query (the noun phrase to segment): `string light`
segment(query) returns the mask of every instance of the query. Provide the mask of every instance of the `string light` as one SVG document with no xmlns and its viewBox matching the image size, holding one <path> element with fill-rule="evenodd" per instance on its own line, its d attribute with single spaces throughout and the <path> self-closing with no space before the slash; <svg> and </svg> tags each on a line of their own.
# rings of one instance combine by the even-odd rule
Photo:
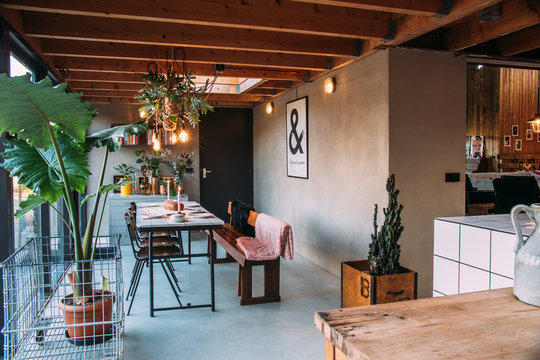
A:
<svg viewBox="0 0 540 360">
<path fill-rule="evenodd" d="M 188 133 L 183 129 L 182 129 L 179 135 L 180 142 L 184 143 L 188 141 L 189 137 Z"/>
<path fill-rule="evenodd" d="M 143 110 L 142 110 L 139 112 L 140 118 L 145 118 L 146 116 L 146 112 Z"/>
</svg>

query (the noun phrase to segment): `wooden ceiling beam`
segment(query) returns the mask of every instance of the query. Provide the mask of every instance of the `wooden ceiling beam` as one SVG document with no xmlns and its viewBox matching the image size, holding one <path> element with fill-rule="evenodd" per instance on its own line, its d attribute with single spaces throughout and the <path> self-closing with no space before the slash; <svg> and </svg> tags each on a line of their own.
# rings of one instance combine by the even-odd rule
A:
<svg viewBox="0 0 540 360">
<path fill-rule="evenodd" d="M 129 73 L 106 72 L 86 71 L 79 71 L 76 69 L 72 69 L 67 72 L 66 77 L 67 81 L 87 82 L 108 83 L 117 83 L 136 84 L 140 86 L 140 87 L 144 86 L 145 82 L 143 79 L 141 74 Z"/>
<path fill-rule="evenodd" d="M 496 45 L 500 54 L 504 56 L 510 56 L 522 53 L 539 48 L 540 48 L 540 25 L 536 25 L 502 37 L 496 40 Z"/>
<path fill-rule="evenodd" d="M 452 9 L 448 15 L 441 17 L 426 17 L 406 15 L 396 20 L 396 33 L 393 39 L 384 42 L 380 41 L 376 41 L 371 44 L 371 48 L 376 48 L 399 45 L 407 41 L 457 21 L 465 17 L 478 12 L 480 10 L 500 2 L 500 0 L 453 0 Z"/>
<path fill-rule="evenodd" d="M 112 82 L 108 83 L 104 82 L 98 82 L 94 83 L 89 81 L 85 81 L 69 80 L 68 83 L 69 87 L 74 91 L 93 90 L 97 90 L 110 91 L 110 90 L 131 92 L 140 90 L 145 84 L 134 83 L 130 83 Z"/>
<path fill-rule="evenodd" d="M 38 1 L 26 0 L 2 0 L 2 6 L 12 9 L 92 17 L 98 17 L 178 24 L 187 24 L 238 29 L 261 30 L 289 33 L 344 37 L 351 38 L 382 39 L 389 33 L 391 16 L 356 9 L 288 1 L 278 1 L 256 0 L 244 1 L 214 0 L 192 0 L 179 3 L 172 0 L 152 1 L 115 0 L 113 7 L 109 0 L 95 0 L 90 4 L 83 1 L 45 0 Z"/>
<path fill-rule="evenodd" d="M 292 1 L 316 4 L 354 8 L 373 11 L 387 12 L 420 16 L 440 16 L 446 14 L 445 6 L 443 1 L 425 0 L 404 1 L 402 0 L 290 0 Z"/>
<path fill-rule="evenodd" d="M 148 62 L 144 61 L 130 60 L 102 59 L 73 58 L 67 57 L 55 57 L 54 62 L 55 66 L 59 68 L 64 68 L 70 71 L 74 70 L 92 72 L 101 72 L 138 73 L 140 74 L 148 72 Z M 290 71 L 261 68 L 244 68 L 225 66 L 225 70 L 220 76 L 256 78 L 279 80 L 299 80 L 308 79 L 309 73 L 305 71 Z M 214 76 L 215 72 L 215 66 L 210 64 L 190 63 L 186 63 L 187 70 L 202 76 Z"/>
<path fill-rule="evenodd" d="M 214 94 L 212 93 L 207 95 L 207 99 L 210 101 L 231 100 L 241 101 L 256 102 L 260 102 L 264 101 L 266 97 L 261 95 L 245 94 Z M 87 90 L 77 91 L 78 92 L 83 92 L 84 96 L 89 97 L 109 97 L 126 98 L 130 98 L 134 97 L 137 93 L 137 91 L 130 91 L 108 90 L 101 90 L 85 89 Z"/>
<path fill-rule="evenodd" d="M 244 93 L 248 94 L 261 95 L 271 96 L 275 96 L 279 94 L 285 90 L 283 89 L 269 89 L 253 88 Z"/>
<path fill-rule="evenodd" d="M 503 3 L 503 12 L 502 19 L 496 21 L 481 23 L 476 15 L 472 15 L 465 21 L 449 28 L 444 35 L 444 42 L 446 47 L 450 50 L 456 51 L 494 39 L 503 35 L 521 30 L 540 23 L 540 2 L 527 0 L 505 0 Z"/>
<path fill-rule="evenodd" d="M 218 49 L 188 48 L 185 52 L 185 61 L 193 63 L 203 63 L 245 66 L 256 66 L 310 70 L 325 70 L 333 63 L 332 58 L 322 56 L 245 51 L 224 50 Z M 47 39 L 42 39 L 42 53 L 49 56 L 59 56 L 107 59 L 124 59 L 150 61 L 161 60 L 164 64 L 166 57 L 172 58 L 171 47 L 149 45 L 86 41 Z M 177 51 L 177 56 L 182 56 L 182 51 Z"/>
<path fill-rule="evenodd" d="M 30 37 L 32 37 L 110 42 L 153 45 L 158 46 L 172 46 L 208 48 L 243 51 L 279 52 L 284 53 L 329 56 L 355 56 L 359 45 L 360 41 L 353 39 L 297 34 L 289 34 L 257 30 L 233 29 L 226 29 L 217 27 L 179 24 L 159 24 L 141 21 L 83 17 L 49 14 L 45 16 L 41 13 L 23 12 L 24 31 Z"/>
<path fill-rule="evenodd" d="M 124 104 L 139 105 L 134 99 L 127 97 L 94 97 L 84 96 L 80 99 L 96 104 Z M 209 103 L 215 107 L 243 107 L 250 108 L 255 106 L 259 103 L 255 102 L 246 101 L 226 100 L 213 100 Z"/>
</svg>

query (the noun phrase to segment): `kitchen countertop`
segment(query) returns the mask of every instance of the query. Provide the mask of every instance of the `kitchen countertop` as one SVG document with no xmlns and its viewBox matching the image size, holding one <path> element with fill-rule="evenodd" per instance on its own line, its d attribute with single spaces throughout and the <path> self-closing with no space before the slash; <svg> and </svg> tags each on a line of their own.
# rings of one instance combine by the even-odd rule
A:
<svg viewBox="0 0 540 360">
<path fill-rule="evenodd" d="M 510 214 L 498 214 L 496 215 L 466 216 L 454 217 L 439 217 L 434 220 L 444 221 L 477 227 L 516 235 L 510 218 Z M 535 228 L 535 224 L 525 213 L 521 213 L 518 217 L 521 229 L 524 236 L 530 236 Z"/>
<path fill-rule="evenodd" d="M 526 304 L 514 298 L 512 288 L 502 289 L 377 305 L 348 308 L 317 312 L 314 319 L 315 325 L 324 335 L 328 344 L 333 345 L 337 353 L 341 352 L 352 360 L 377 360 L 398 359 L 402 360 L 445 359 L 540 359 L 540 307 Z M 327 349 L 327 354 L 333 352 Z"/>
</svg>

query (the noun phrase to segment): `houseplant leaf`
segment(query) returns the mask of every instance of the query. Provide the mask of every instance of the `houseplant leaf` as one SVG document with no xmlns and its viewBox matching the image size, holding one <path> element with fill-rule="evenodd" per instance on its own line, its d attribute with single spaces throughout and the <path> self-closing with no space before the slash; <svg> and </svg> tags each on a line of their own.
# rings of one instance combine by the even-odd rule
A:
<svg viewBox="0 0 540 360">
<path fill-rule="evenodd" d="M 48 201 L 44 198 L 38 195 L 32 194 L 30 194 L 26 200 L 22 201 L 19 205 L 20 209 L 17 210 L 15 214 L 15 218 L 19 218 L 21 217 L 38 206 Z"/>
<path fill-rule="evenodd" d="M 87 136 L 85 141 L 86 151 L 89 151 L 93 148 L 102 146 L 107 147 L 109 151 L 113 152 L 119 150 L 121 146 L 119 139 L 125 135 L 126 133 L 131 135 L 144 133 L 147 129 L 147 125 L 143 119 L 130 124 L 118 126 L 100 131 L 91 135 Z"/>
<path fill-rule="evenodd" d="M 47 77 L 39 83 L 31 83 L 29 74 L 18 77 L 9 77 L 5 74 L 0 74 L 0 104 L 9 104 L 9 106 L 0 106 L 0 133 L 6 131 L 22 140 L 27 140 L 29 144 L 45 150 L 51 145 L 51 141 L 48 124 L 54 132 L 60 132 L 70 136 L 82 142 L 92 120 L 94 113 L 89 104 L 80 100 L 81 94 L 73 93 L 66 93 L 66 85 L 62 84 L 53 88 L 51 80 Z"/>
<path fill-rule="evenodd" d="M 4 142 L 6 149 L 3 155 L 5 161 L 3 165 L 10 173 L 11 176 L 17 176 L 19 179 L 19 183 L 37 193 L 51 203 L 55 203 L 63 194 L 63 183 L 61 179 L 59 165 L 52 146 L 44 151 L 31 146 L 27 142 L 17 139 L 6 139 Z M 65 136 L 58 139 L 58 145 L 63 158 L 70 183 L 72 188 L 80 192 L 84 192 L 86 185 L 87 179 L 90 174 L 88 169 L 87 160 L 82 148 L 77 142 Z"/>
</svg>

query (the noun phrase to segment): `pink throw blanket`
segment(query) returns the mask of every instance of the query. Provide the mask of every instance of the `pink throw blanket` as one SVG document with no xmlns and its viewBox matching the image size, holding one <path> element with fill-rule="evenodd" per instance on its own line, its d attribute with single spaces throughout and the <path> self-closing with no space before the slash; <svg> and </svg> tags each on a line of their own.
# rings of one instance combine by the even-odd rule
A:
<svg viewBox="0 0 540 360">
<path fill-rule="evenodd" d="M 264 260 L 271 260 L 276 259 L 280 256 L 287 260 L 292 260 L 294 256 L 293 237 L 291 226 L 281 220 L 265 214 L 259 214 L 256 220 L 255 227 L 256 238 L 246 237 L 237 238 L 237 243 L 246 255 L 246 259 L 255 261 Z"/>
</svg>

